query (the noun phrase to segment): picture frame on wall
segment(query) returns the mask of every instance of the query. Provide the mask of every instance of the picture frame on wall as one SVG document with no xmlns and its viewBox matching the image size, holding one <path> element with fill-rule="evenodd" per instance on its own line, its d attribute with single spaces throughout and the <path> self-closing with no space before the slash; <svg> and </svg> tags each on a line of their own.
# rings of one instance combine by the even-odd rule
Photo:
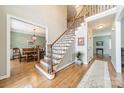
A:
<svg viewBox="0 0 124 93">
<path fill-rule="evenodd" d="M 78 46 L 83 46 L 84 44 L 84 37 L 79 37 L 78 40 Z"/>
<path fill-rule="evenodd" d="M 96 44 L 96 46 L 103 46 L 103 41 L 97 41 Z"/>
</svg>

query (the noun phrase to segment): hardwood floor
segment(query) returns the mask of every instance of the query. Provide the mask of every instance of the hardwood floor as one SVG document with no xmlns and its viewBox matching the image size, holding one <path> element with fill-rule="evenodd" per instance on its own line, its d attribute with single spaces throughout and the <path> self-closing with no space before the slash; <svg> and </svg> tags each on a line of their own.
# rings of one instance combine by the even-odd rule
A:
<svg viewBox="0 0 124 93">
<path fill-rule="evenodd" d="M 87 65 L 81 65 L 73 64 L 64 69 L 60 71 L 56 74 L 56 78 L 52 80 L 49 80 L 44 77 L 44 76 L 39 74 L 34 67 L 35 63 L 36 62 L 30 62 L 26 63 L 26 62 L 19 63 L 19 61 L 17 60 L 13 60 L 15 61 L 11 62 L 12 66 L 11 71 L 12 75 L 11 78 L 5 79 L 0 81 L 0 87 L 12 87 L 21 88 L 26 87 L 43 88 L 45 87 L 50 88 L 58 88 L 56 87 L 63 88 L 72 88 L 77 86 L 81 79 L 85 74 L 91 65 L 92 65 L 93 61 L 91 62 Z M 124 87 L 123 85 L 124 75 L 124 71 L 122 77 L 122 82 L 117 81 L 117 75 L 110 61 L 110 58 L 106 57 L 107 56 L 101 57 L 102 56 L 98 56 L 94 58 L 100 60 L 108 61 L 109 70 L 110 74 L 110 77 L 112 81 L 112 87 Z"/>
<path fill-rule="evenodd" d="M 44 77 L 44 76 L 39 74 L 34 67 L 34 64 L 36 63 L 32 62 L 27 63 L 25 62 L 19 63 L 18 60 L 15 60 L 15 64 L 13 61 L 12 66 L 13 64 L 11 71 L 12 71 L 12 75 L 11 78 L 5 79 L 0 81 L 0 87 L 39 87 L 37 88 L 43 87 L 41 88 L 46 87 L 53 87 L 51 88 L 56 87 L 76 87 L 82 77 L 86 72 L 89 67 L 89 65 L 79 65 L 73 64 L 62 70 L 56 74 L 56 78 L 53 80 L 49 80 Z"/>
<path fill-rule="evenodd" d="M 122 70 L 122 74 L 116 73 L 115 69 L 114 68 L 112 62 L 111 64 L 111 60 L 109 56 L 105 55 L 103 56 L 96 56 L 95 59 L 106 61 L 108 62 L 109 71 L 110 77 L 112 83 L 112 87 L 115 88 L 124 88 L 124 70 Z"/>
</svg>

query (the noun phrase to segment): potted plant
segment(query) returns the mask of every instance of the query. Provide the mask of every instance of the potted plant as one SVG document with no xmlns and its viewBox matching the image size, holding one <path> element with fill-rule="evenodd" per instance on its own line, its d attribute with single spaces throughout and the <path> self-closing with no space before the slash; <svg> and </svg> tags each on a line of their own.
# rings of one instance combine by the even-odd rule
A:
<svg viewBox="0 0 124 93">
<path fill-rule="evenodd" d="M 80 51 L 76 53 L 76 62 L 77 64 L 81 64 L 83 60 L 82 59 L 83 53 L 81 53 Z"/>
</svg>

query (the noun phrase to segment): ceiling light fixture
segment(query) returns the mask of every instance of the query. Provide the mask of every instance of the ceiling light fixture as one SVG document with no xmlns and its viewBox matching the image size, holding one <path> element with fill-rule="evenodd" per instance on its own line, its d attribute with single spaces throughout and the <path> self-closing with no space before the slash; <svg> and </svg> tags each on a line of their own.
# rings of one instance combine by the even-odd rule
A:
<svg viewBox="0 0 124 93">
<path fill-rule="evenodd" d="M 98 29 L 102 29 L 103 27 L 103 25 L 99 25 L 98 28 Z"/>
</svg>

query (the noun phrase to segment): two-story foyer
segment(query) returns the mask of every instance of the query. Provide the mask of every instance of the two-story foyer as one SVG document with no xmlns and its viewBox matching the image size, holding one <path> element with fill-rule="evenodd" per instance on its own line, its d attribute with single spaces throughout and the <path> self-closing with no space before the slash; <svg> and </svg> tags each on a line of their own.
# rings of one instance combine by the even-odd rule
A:
<svg viewBox="0 0 124 93">
<path fill-rule="evenodd" d="M 124 6 L 106 5 L 52 5 L 26 5 L 18 6 L 20 5 L 12 6 L 7 5 L 3 6 L 0 6 L 0 40 L 1 44 L 0 51 L 0 87 L 11 87 L 32 88 L 36 88 L 53 87 L 51 88 L 59 87 L 70 88 L 68 87 L 83 88 L 105 88 L 124 87 L 124 41 L 124 33 Z"/>
</svg>

